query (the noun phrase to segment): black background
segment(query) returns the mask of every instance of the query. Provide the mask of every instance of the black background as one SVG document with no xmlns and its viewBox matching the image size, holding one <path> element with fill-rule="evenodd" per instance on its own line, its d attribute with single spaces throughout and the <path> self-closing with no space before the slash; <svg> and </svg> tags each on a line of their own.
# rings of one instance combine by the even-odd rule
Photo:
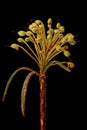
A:
<svg viewBox="0 0 87 130">
<path fill-rule="evenodd" d="M 1 10 L 0 8 L 0 118 L 1 122 L 0 124 L 1 130 L 6 128 L 9 129 L 16 129 L 35 130 L 39 130 L 39 82 L 37 77 L 32 77 L 29 87 L 30 87 L 27 94 L 26 103 L 26 117 L 24 118 L 21 113 L 20 106 L 20 99 L 21 89 L 26 73 L 22 71 L 18 74 L 12 82 L 12 83 L 8 91 L 6 99 L 4 103 L 2 101 L 2 97 L 5 87 L 7 81 L 9 77 L 15 69 L 16 69 L 23 66 L 27 66 L 32 68 L 38 71 L 38 68 L 32 60 L 31 58 L 30 58 L 24 53 L 21 50 L 17 52 L 14 50 L 4 46 L 8 46 L 12 43 L 16 41 L 17 36 L 16 32 L 22 29 L 26 29 L 31 21 L 38 19 L 42 20 L 45 24 L 46 25 L 47 20 L 50 16 L 53 20 L 53 24 L 55 25 L 58 21 L 63 25 L 65 26 L 65 31 L 66 33 L 70 32 L 78 36 L 78 41 L 80 41 L 76 45 L 71 47 L 71 53 L 72 51 L 71 58 L 72 60 L 75 64 L 75 68 L 71 71 L 73 72 L 69 73 L 59 67 L 56 66 L 49 69 L 47 73 L 47 130 L 49 130 L 51 126 L 54 129 L 62 129 L 66 128 L 68 129 L 77 128 L 82 126 L 81 118 L 82 114 L 81 110 L 82 106 L 82 97 L 83 93 L 80 86 L 81 79 L 80 75 L 81 75 L 80 61 L 81 62 L 80 52 L 81 40 L 81 35 L 82 21 L 83 17 L 81 8 L 83 5 L 74 1 L 66 2 L 64 3 L 63 1 L 59 2 L 52 1 L 47 3 L 43 1 L 37 2 L 27 2 L 26 1 L 19 3 L 15 2 L 5 3 L 1 4 L 2 8 Z"/>
</svg>

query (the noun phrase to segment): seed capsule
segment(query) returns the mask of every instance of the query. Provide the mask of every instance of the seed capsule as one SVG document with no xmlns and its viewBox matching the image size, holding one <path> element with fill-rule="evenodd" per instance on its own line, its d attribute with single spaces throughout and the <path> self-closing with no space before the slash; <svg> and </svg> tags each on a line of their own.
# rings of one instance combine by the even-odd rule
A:
<svg viewBox="0 0 87 130">
<path fill-rule="evenodd" d="M 63 52 L 66 57 L 69 57 L 70 56 L 70 52 L 66 50 L 63 51 L 65 52 Z"/>
<path fill-rule="evenodd" d="M 18 31 L 18 35 L 21 36 L 25 36 L 26 32 L 24 31 Z"/>
<path fill-rule="evenodd" d="M 47 22 L 48 24 L 52 24 L 52 19 L 50 17 Z"/>
<path fill-rule="evenodd" d="M 59 29 L 59 30 L 62 34 L 65 30 L 64 26 L 60 26 Z"/>
<path fill-rule="evenodd" d="M 60 23 L 57 23 L 56 26 L 57 30 L 61 25 Z"/>
<path fill-rule="evenodd" d="M 60 51 L 61 50 L 61 46 L 59 45 L 57 45 L 56 48 L 57 51 Z"/>
<path fill-rule="evenodd" d="M 19 38 L 16 40 L 20 43 L 22 43 L 24 41 L 23 38 Z"/>
<path fill-rule="evenodd" d="M 10 47 L 17 50 L 18 52 L 19 48 L 18 45 L 14 43 L 13 44 L 12 43 Z"/>
</svg>

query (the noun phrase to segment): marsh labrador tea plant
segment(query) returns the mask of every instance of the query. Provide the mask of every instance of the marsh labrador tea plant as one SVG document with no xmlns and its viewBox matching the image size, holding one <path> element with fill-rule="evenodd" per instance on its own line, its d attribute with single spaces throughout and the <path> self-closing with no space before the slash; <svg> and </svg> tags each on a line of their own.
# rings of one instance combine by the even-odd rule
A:
<svg viewBox="0 0 87 130">
<path fill-rule="evenodd" d="M 47 25 L 46 29 L 44 24 L 41 20 L 37 20 L 28 26 L 28 31 L 21 30 L 17 32 L 18 36 L 17 41 L 14 43 L 10 45 L 10 47 L 17 50 L 17 51 L 21 51 L 18 49 L 22 49 L 27 55 L 33 59 L 38 66 L 39 68 L 39 72 L 28 67 L 21 67 L 15 70 L 10 77 L 7 82 L 5 90 L 3 95 L 3 99 L 2 100 L 4 101 L 9 87 L 12 80 L 19 71 L 26 70 L 29 72 L 25 78 L 23 84 L 23 86 L 21 92 L 21 111 L 23 116 L 25 116 L 25 108 L 26 96 L 29 84 L 29 82 L 32 76 L 34 75 L 38 76 L 38 78 L 40 86 L 40 130 L 46 130 L 46 89 L 47 85 L 46 80 L 46 73 L 51 66 L 55 66 L 55 65 L 59 66 L 68 72 L 71 72 L 71 69 L 75 66 L 73 62 L 69 58 L 71 54 L 69 50 L 69 46 L 72 45 L 72 46 L 76 44 L 76 41 L 74 36 L 72 33 L 68 33 L 65 35 L 64 36 L 65 28 L 66 27 L 62 26 L 59 22 L 55 25 L 55 28 L 52 27 L 52 20 L 50 17 L 47 21 Z M 55 60 L 56 55 L 57 56 L 61 54 L 59 53 L 63 53 L 64 56 L 67 57 L 68 61 L 59 61 Z M 33 45 L 34 49 L 32 48 Z M 31 45 L 32 43 L 32 46 Z"/>
</svg>

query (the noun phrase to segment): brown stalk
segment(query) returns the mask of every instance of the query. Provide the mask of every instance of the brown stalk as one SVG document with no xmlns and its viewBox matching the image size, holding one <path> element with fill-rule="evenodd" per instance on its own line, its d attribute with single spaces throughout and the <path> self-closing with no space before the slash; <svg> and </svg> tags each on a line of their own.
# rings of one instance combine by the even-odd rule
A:
<svg viewBox="0 0 87 130">
<path fill-rule="evenodd" d="M 40 79 L 39 77 L 40 85 L 40 130 L 46 130 L 46 77 L 45 73 L 41 72 L 40 73 Z"/>
</svg>

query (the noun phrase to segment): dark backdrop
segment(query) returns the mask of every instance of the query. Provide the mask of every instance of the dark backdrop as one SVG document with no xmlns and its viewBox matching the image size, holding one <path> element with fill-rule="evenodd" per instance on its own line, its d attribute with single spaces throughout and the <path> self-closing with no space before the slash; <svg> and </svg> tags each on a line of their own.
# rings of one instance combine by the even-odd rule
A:
<svg viewBox="0 0 87 130">
<path fill-rule="evenodd" d="M 46 25 L 47 20 L 50 16 L 53 20 L 53 24 L 55 25 L 57 23 L 58 19 L 60 23 L 65 26 L 65 31 L 67 32 L 65 33 L 70 32 L 78 36 L 78 44 L 72 47 L 71 51 L 72 53 L 71 57 L 73 62 L 75 63 L 75 68 L 71 71 L 73 72 L 69 73 L 59 67 L 55 66 L 55 67 L 49 69 L 47 73 L 47 130 L 49 130 L 51 126 L 53 130 L 54 129 L 62 129 L 66 128 L 70 130 L 71 129 L 77 128 L 82 126 L 81 119 L 81 111 L 82 93 L 80 85 L 79 85 L 81 80 L 80 77 L 81 73 L 80 64 L 81 57 L 80 59 L 81 34 L 82 17 L 80 3 L 76 3 L 75 1 L 63 2 L 64 1 L 58 2 L 52 1 L 47 3 L 43 1 L 37 2 L 24 2 L 26 1 L 19 3 L 15 2 L 5 3 L 1 4 L 2 8 L 1 10 L 0 8 L 0 118 L 1 122 L 0 124 L 1 130 L 6 128 L 10 130 L 10 129 L 14 129 L 35 130 L 39 130 L 39 84 L 38 79 L 37 77 L 33 77 L 30 83 L 26 101 L 26 116 L 24 119 L 22 116 L 20 108 L 20 94 L 23 81 L 26 74 L 25 72 L 20 72 L 14 80 L 13 80 L 8 92 L 6 99 L 4 103 L 2 101 L 2 97 L 7 80 L 14 70 L 22 66 L 28 66 L 37 70 L 38 72 L 38 69 L 34 62 L 25 54 L 21 51 L 15 52 L 17 51 L 10 49 L 12 48 L 7 48 L 4 46 L 8 46 L 16 40 L 17 36 L 16 32 L 22 29 L 26 29 L 31 21 L 38 19 L 42 20 L 45 24 Z"/>
</svg>

